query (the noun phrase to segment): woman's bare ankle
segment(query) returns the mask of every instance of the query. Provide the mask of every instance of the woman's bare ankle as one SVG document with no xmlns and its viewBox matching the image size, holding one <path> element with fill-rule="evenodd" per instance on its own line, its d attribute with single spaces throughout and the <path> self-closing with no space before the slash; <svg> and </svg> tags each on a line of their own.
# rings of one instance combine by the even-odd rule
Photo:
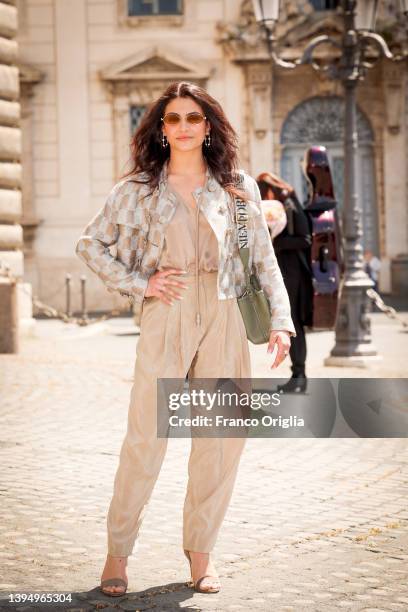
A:
<svg viewBox="0 0 408 612">
<path fill-rule="evenodd" d="M 102 574 L 102 579 L 119 576 L 120 577 L 126 576 L 127 572 L 127 557 L 119 557 L 113 556 L 108 553 L 107 556 Z"/>
</svg>

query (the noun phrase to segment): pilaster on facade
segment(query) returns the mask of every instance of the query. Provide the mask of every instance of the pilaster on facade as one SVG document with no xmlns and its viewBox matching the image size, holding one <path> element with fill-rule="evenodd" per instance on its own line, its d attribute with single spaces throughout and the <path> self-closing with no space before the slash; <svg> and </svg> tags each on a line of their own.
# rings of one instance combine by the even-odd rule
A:
<svg viewBox="0 0 408 612">
<path fill-rule="evenodd" d="M 273 136 L 272 102 L 273 96 L 272 84 L 273 80 L 273 69 L 271 65 L 267 50 L 254 18 L 251 4 L 246 1 L 241 4 L 240 14 L 236 23 L 224 22 L 217 23 L 217 41 L 222 47 L 226 57 L 233 63 L 241 67 L 243 72 L 245 85 L 245 122 L 243 138 L 249 153 L 249 171 L 255 176 L 262 172 L 273 170 L 273 151 L 274 147 Z"/>
<path fill-rule="evenodd" d="M 272 70 L 269 62 L 253 61 L 244 64 L 249 111 L 247 129 L 249 133 L 249 142 L 251 166 L 250 172 L 255 176 L 263 172 L 273 170 L 273 152 L 274 144 L 273 140 L 272 101 L 273 97 L 272 86 Z"/>
<path fill-rule="evenodd" d="M 34 193 L 34 175 L 33 162 L 34 158 L 33 139 L 33 112 L 32 101 L 34 94 L 36 85 L 42 82 L 45 77 L 44 72 L 29 64 L 25 64 L 19 63 L 20 96 L 22 139 L 22 161 L 23 165 L 22 184 L 22 211 L 21 224 L 23 228 L 24 254 L 27 266 L 29 260 L 34 257 L 34 244 L 36 235 L 36 231 L 41 222 L 36 211 Z"/>
<path fill-rule="evenodd" d="M 385 261 L 387 274 L 388 290 L 397 295 L 405 293 L 408 289 L 408 208 L 407 169 L 403 167 L 401 161 L 402 153 L 406 147 L 407 131 L 405 122 L 407 114 L 406 104 L 407 70 L 408 64 L 406 60 L 395 64 L 388 62 L 384 65 L 383 80 L 383 88 L 386 113 L 384 131 L 384 172 L 387 180 L 384 185 L 386 206 L 385 225 Z M 401 179 L 405 173 L 405 180 Z"/>
</svg>

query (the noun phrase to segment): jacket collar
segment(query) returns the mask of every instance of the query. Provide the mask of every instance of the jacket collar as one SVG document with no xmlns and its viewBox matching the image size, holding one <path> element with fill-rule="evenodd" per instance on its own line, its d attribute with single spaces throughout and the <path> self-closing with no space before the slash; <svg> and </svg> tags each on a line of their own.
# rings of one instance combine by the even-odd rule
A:
<svg viewBox="0 0 408 612">
<path fill-rule="evenodd" d="M 193 192 L 199 194 L 204 188 L 204 191 L 211 193 L 215 192 L 220 186 L 219 184 L 213 175 L 208 165 L 207 164 L 206 175 L 206 182 L 203 188 L 199 187 Z M 159 180 L 159 184 L 158 187 L 160 196 L 167 188 L 168 172 L 168 160 L 166 160 L 162 168 Z"/>
</svg>

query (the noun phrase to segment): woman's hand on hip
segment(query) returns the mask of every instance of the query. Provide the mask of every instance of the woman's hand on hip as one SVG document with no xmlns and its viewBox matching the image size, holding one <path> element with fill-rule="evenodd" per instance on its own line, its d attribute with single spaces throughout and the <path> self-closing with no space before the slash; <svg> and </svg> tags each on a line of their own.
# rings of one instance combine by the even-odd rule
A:
<svg viewBox="0 0 408 612">
<path fill-rule="evenodd" d="M 283 330 L 273 330 L 270 334 L 267 352 L 272 353 L 276 345 L 277 347 L 277 351 L 276 356 L 271 368 L 277 368 L 283 361 L 288 355 L 291 343 L 290 336 L 288 332 Z"/>
<path fill-rule="evenodd" d="M 183 297 L 174 291 L 173 287 L 178 287 L 182 289 L 186 289 L 187 285 L 179 281 L 168 278 L 171 275 L 182 275 L 187 273 L 183 270 L 171 268 L 164 270 L 155 272 L 149 279 L 147 288 L 145 293 L 145 297 L 157 297 L 165 303 L 169 305 L 173 305 L 173 299 L 183 299 Z"/>
</svg>

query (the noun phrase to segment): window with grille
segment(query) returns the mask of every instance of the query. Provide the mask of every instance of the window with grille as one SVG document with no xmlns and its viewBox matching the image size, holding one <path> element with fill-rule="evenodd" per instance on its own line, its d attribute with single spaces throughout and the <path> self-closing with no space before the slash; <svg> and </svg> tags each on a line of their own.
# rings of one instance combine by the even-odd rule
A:
<svg viewBox="0 0 408 612">
<path fill-rule="evenodd" d="M 130 125 L 131 133 L 133 134 L 138 127 L 144 114 L 146 110 L 146 106 L 138 105 L 136 106 L 132 106 L 130 109 Z"/>
<path fill-rule="evenodd" d="M 182 15 L 182 0 L 128 0 L 128 16 L 140 16 L 163 15 Z"/>
<path fill-rule="evenodd" d="M 333 10 L 337 8 L 339 4 L 339 0 L 309 0 L 310 4 L 317 10 L 321 11 L 328 10 Z"/>
</svg>

